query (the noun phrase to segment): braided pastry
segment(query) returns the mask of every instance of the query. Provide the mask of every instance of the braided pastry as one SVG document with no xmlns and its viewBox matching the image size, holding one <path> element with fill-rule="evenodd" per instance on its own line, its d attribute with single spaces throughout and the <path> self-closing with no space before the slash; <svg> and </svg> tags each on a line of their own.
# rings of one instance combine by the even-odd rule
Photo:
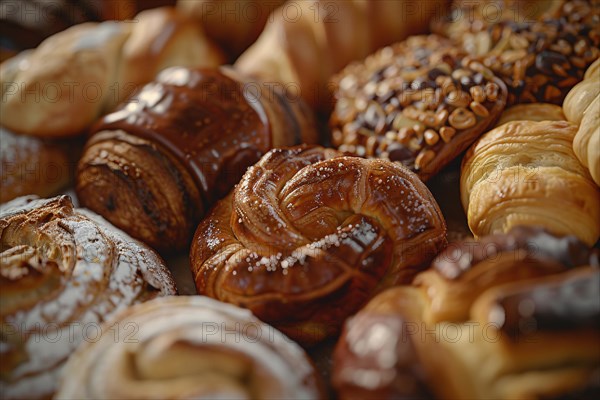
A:
<svg viewBox="0 0 600 400">
<path fill-rule="evenodd" d="M 383 48 L 360 63 L 351 64 L 333 78 L 335 106 L 330 122 L 332 133 L 332 143 L 342 151 L 346 151 L 362 156 L 382 158 L 400 162 L 417 173 L 421 179 L 426 180 L 436 173 L 462 152 L 497 120 L 505 106 L 507 91 L 505 85 L 480 63 L 467 61 L 464 52 L 455 47 L 452 42 L 438 35 L 411 37 L 403 42 Z"/>
<path fill-rule="evenodd" d="M 461 175 L 461 200 L 467 216 L 470 229 L 477 237 L 499 232 L 506 232 L 516 225 L 541 225 L 556 234 L 573 234 L 590 246 L 600 238 L 600 189 L 592 180 L 587 170 L 576 158 L 572 146 L 577 127 L 565 121 L 513 121 L 500 126 L 486 133 L 467 152 L 463 160 Z"/>
<path fill-rule="evenodd" d="M 343 157 L 341 153 L 317 147 L 300 147 L 270 151 L 246 173 L 234 191 L 219 203 L 197 228 L 191 251 L 192 268 L 199 293 L 251 309 L 259 318 L 273 325 L 291 337 L 307 344 L 316 342 L 337 332 L 344 318 L 353 313 L 376 292 L 391 285 L 409 282 L 418 270 L 427 264 L 445 244 L 446 225 L 437 204 L 427 188 L 414 174 L 399 165 L 382 160 L 367 160 L 355 157 Z"/>
<path fill-rule="evenodd" d="M 159 299 L 129 308 L 106 326 L 118 326 L 118 336 L 108 331 L 95 342 L 85 343 L 68 361 L 57 397 L 63 399 L 90 399 L 111 398 L 134 399 L 246 398 L 261 399 L 311 399 L 324 398 L 317 373 L 303 350 L 275 329 L 259 321 L 250 312 L 204 297 L 194 296 Z"/>
<path fill-rule="evenodd" d="M 35 200 L 20 198 L 4 205 L 0 212 L 0 236 L 2 252 L 0 256 L 0 302 L 2 363 L 0 387 L 4 398 L 47 398 L 54 392 L 58 375 L 65 360 L 80 342 L 95 338 L 102 322 L 124 307 L 160 296 L 173 295 L 176 291 L 173 279 L 162 261 L 153 251 L 119 231 L 91 212 L 74 208 L 69 197 L 63 196 L 47 200 Z"/>
<path fill-rule="evenodd" d="M 430 269 L 418 275 L 413 286 L 392 288 L 379 295 L 354 317 L 348 320 L 334 354 L 333 382 L 341 399 L 366 398 L 392 398 L 495 399 L 595 398 L 600 393 L 596 376 L 600 368 L 600 349 L 597 345 L 600 319 L 598 253 L 590 250 L 574 237 L 556 237 L 538 228 L 518 227 L 509 233 L 487 237 L 478 242 L 468 241 L 453 243 L 436 257 Z"/>
<path fill-rule="evenodd" d="M 198 221 L 216 200 L 226 195 L 248 167 L 254 163 L 272 147 L 317 142 L 317 133 L 311 113 L 301 101 L 293 101 L 282 92 L 269 92 L 265 86 L 246 81 L 231 69 L 190 69 L 174 67 L 165 70 L 127 102 L 96 124 L 78 167 L 76 190 L 82 205 L 100 214 L 131 235 L 162 251 L 181 250 L 188 245 Z"/>
</svg>

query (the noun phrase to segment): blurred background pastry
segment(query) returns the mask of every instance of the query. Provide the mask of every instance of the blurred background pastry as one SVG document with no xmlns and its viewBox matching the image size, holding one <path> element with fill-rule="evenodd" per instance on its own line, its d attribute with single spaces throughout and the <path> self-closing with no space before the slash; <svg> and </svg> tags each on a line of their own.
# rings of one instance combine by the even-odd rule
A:
<svg viewBox="0 0 600 400">
<path fill-rule="evenodd" d="M 316 370 L 302 349 L 278 331 L 255 318 L 250 312 L 200 296 L 182 296 L 159 299 L 129 308 L 104 326 L 116 326 L 120 328 L 116 337 L 108 330 L 96 340 L 82 345 L 66 365 L 57 397 L 63 399 L 100 398 L 135 398 L 184 399 L 195 398 L 324 399 L 322 384 Z M 125 330 L 127 326 L 136 328 L 133 334 Z"/>
<path fill-rule="evenodd" d="M 0 386 L 4 398 L 48 398 L 52 396 L 63 364 L 79 343 L 95 338 L 101 328 L 99 324 L 127 306 L 162 296 L 176 294 L 175 285 L 163 261 L 150 249 L 109 224 L 100 217 L 86 210 L 74 208 L 68 195 L 50 199 L 18 198 L 0 207 L 1 272 L 0 281 L 2 371 Z"/>
<path fill-rule="evenodd" d="M 250 309 L 259 318 L 304 344 L 313 344 L 337 333 L 344 319 L 355 312 L 374 294 L 388 286 L 409 282 L 445 245 L 446 225 L 436 202 L 429 191 L 416 175 L 400 165 L 383 160 L 367 160 L 356 157 L 342 157 L 342 153 L 319 147 L 300 146 L 269 151 L 258 163 L 248 170 L 236 188 L 212 210 L 198 226 L 190 255 L 198 293 Z"/>
</svg>

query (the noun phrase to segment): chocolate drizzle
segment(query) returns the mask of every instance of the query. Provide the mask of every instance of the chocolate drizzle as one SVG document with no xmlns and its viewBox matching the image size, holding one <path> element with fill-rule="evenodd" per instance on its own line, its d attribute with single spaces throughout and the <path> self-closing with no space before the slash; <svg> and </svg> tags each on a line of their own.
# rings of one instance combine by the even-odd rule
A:
<svg viewBox="0 0 600 400">
<path fill-rule="evenodd" d="M 128 102 L 123 104 L 114 112 L 106 116 L 94 127 L 93 132 L 109 130 L 122 130 L 158 144 L 181 160 L 191 174 L 207 202 L 211 203 L 225 194 L 242 175 L 247 167 L 257 161 L 271 146 L 271 127 L 262 101 L 266 98 L 258 85 L 244 85 L 244 81 L 231 70 L 224 68 L 212 70 L 174 67 L 164 70 L 155 81 L 146 85 Z"/>
<path fill-rule="evenodd" d="M 444 252 L 440 253 L 432 263 L 432 267 L 448 280 L 458 279 L 463 273 L 473 268 L 478 264 L 486 260 L 496 258 L 499 253 L 525 251 L 524 258 L 556 264 L 559 263 L 568 268 L 585 265 L 591 265 L 598 266 L 599 262 L 598 251 L 589 249 L 586 245 L 574 236 L 557 237 L 538 227 L 519 226 L 514 228 L 506 234 L 489 235 L 477 241 L 465 241 L 450 244 Z"/>
</svg>

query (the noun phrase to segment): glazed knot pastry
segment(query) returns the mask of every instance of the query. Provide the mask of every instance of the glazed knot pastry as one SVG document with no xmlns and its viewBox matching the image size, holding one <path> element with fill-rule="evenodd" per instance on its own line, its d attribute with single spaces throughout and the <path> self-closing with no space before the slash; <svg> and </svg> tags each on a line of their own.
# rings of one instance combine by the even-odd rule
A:
<svg viewBox="0 0 600 400">
<path fill-rule="evenodd" d="M 572 145 L 577 130 L 576 126 L 565 121 L 513 121 L 500 126 L 486 133 L 468 151 L 463 159 L 461 175 L 461 200 L 467 215 L 469 227 L 476 237 L 494 233 L 505 232 L 518 225 L 542 225 L 553 233 L 562 235 L 573 234 L 591 247 L 600 237 L 600 190 L 586 169 L 575 156 Z"/>
<path fill-rule="evenodd" d="M 446 225 L 437 204 L 425 185 L 412 173 L 400 165 L 383 160 L 372 160 L 343 156 L 337 151 L 315 147 L 299 147 L 272 150 L 247 172 L 235 189 L 210 212 L 197 228 L 191 251 L 191 264 L 199 293 L 250 309 L 259 318 L 305 344 L 312 344 L 337 332 L 344 319 L 356 311 L 376 292 L 391 285 L 409 282 L 445 245 Z"/>
<path fill-rule="evenodd" d="M 495 123 L 505 106 L 507 93 L 505 85 L 489 69 L 479 62 L 465 58 L 465 52 L 460 50 L 449 40 L 438 36 L 413 36 L 403 42 L 381 49 L 360 63 L 351 64 L 333 78 L 335 105 L 330 121 L 333 145 L 340 150 L 371 158 L 381 158 L 400 162 L 414 171 L 424 180 L 435 174 L 462 152 L 482 133 Z"/>
<path fill-rule="evenodd" d="M 230 69 L 191 69 L 174 67 L 165 70 L 152 82 L 143 87 L 134 97 L 97 123 L 79 164 L 76 185 L 77 193 L 82 205 L 95 211 L 133 236 L 162 251 L 178 250 L 186 247 L 199 220 L 210 207 L 236 184 L 247 168 L 274 146 L 292 145 L 302 142 L 316 142 L 317 135 L 312 116 L 301 101 L 291 101 L 285 92 L 269 91 L 267 86 L 254 82 L 247 82 Z"/>
<path fill-rule="evenodd" d="M 257 399 L 318 399 L 324 397 L 318 374 L 302 349 L 278 331 L 258 320 L 248 311 L 204 297 L 191 296 L 159 299 L 129 308 L 104 326 L 115 326 L 119 328 L 117 336 L 107 330 L 98 340 L 82 345 L 67 363 L 57 398 L 63 399 L 104 398 L 149 399 L 212 399 L 216 398 Z"/>
<path fill-rule="evenodd" d="M 600 9 L 596 0 L 552 1 L 470 1 L 456 2 L 454 17 L 447 23 L 441 23 L 433 30 L 448 36 L 459 44 L 474 59 L 479 61 L 505 82 L 509 91 L 508 104 L 546 102 L 560 105 L 570 89 L 582 79 L 588 66 L 596 60 L 600 54 Z"/>
<path fill-rule="evenodd" d="M 110 225 L 97 215 L 82 209 L 75 209 L 69 197 L 61 196 L 49 200 L 20 198 L 2 206 L 0 213 L 0 314 L 2 327 L 1 344 L 2 367 L 0 386 L 4 398 L 49 398 L 55 390 L 58 376 L 66 359 L 81 342 L 95 339 L 101 330 L 100 323 L 125 307 L 161 296 L 176 294 L 174 282 L 162 260 L 151 250 Z"/>
<path fill-rule="evenodd" d="M 333 383 L 341 399 L 366 398 L 467 399 L 531 399 L 596 398 L 600 391 L 596 381 L 600 368 L 600 349 L 597 345 L 600 323 L 598 252 L 590 250 L 574 237 L 557 237 L 537 227 L 517 227 L 507 234 L 488 236 L 481 240 L 452 243 L 436 257 L 430 269 L 416 276 L 414 285 L 389 289 L 371 300 L 363 310 L 348 320 L 334 354 Z"/>
</svg>

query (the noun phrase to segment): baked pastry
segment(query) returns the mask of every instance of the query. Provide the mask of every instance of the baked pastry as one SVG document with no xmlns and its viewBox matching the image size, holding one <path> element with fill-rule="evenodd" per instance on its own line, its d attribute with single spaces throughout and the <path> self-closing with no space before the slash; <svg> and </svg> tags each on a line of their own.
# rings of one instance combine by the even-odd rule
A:
<svg viewBox="0 0 600 400">
<path fill-rule="evenodd" d="M 595 182 L 600 186 L 600 74 L 597 69 L 600 67 L 600 57 L 586 72 L 584 80 L 577 85 L 570 91 L 565 99 L 563 106 L 565 114 L 570 122 L 580 125 L 573 142 L 573 149 L 577 157 L 583 165 L 587 167 Z"/>
<path fill-rule="evenodd" d="M 235 66 L 240 72 L 267 82 L 275 82 L 298 91 L 309 105 L 329 113 L 331 106 L 330 92 L 328 83 L 331 76 L 353 61 L 362 59 L 375 50 L 415 34 L 426 33 L 429 21 L 446 6 L 447 0 L 430 0 L 416 4 L 409 0 L 380 1 L 344 0 L 313 0 L 298 2 L 288 2 L 272 12 L 262 33 L 253 45 L 236 60 Z"/>
<path fill-rule="evenodd" d="M 48 38 L 19 62 L 17 71 L 9 81 L 5 74 L 5 68 L 13 68 L 14 63 L 6 67 L 4 62 L 0 67 L 1 82 L 3 87 L 2 114 L 2 125 L 15 132 L 45 137 L 70 136 L 79 135 L 101 115 L 128 97 L 132 90 L 149 81 L 161 70 L 170 66 L 216 66 L 225 61 L 219 49 L 207 39 L 198 25 L 170 8 L 159 8 L 142 12 L 135 17 L 135 23 L 109 21 L 101 23 L 90 22 L 73 26 Z"/>
<path fill-rule="evenodd" d="M 508 104 L 546 102 L 560 105 L 570 89 L 582 79 L 586 68 L 600 56 L 600 10 L 596 1 L 573 0 L 575 1 L 537 1 L 533 3 L 509 1 L 518 5 L 506 7 L 500 2 L 458 2 L 468 9 L 461 9 L 460 5 L 456 8 L 458 17 L 452 18 L 450 23 L 441 25 L 438 31 L 448 36 L 457 42 L 474 58 L 487 67 L 505 82 L 509 91 Z M 482 14 L 468 11 L 474 5 L 481 10 Z M 522 3 L 530 11 L 520 12 L 518 3 Z"/>
<path fill-rule="evenodd" d="M 391 288 L 371 300 L 365 308 L 348 320 L 334 353 L 333 384 L 341 399 L 367 398 L 508 399 L 585 398 L 593 393 L 600 393 L 594 379 L 600 367 L 600 349 L 597 345 L 600 311 L 598 302 L 600 279 L 597 251 L 592 251 L 574 237 L 555 237 L 538 228 L 517 227 L 508 234 L 492 235 L 481 240 L 452 243 L 436 257 L 431 268 L 416 277 L 414 285 Z"/>
<path fill-rule="evenodd" d="M 228 68 L 210 70 L 173 67 L 165 70 L 152 82 L 142 88 L 135 96 L 96 124 L 79 164 L 76 180 L 76 190 L 82 205 L 95 211 L 131 235 L 162 251 L 170 251 L 186 248 L 199 220 L 215 201 L 225 195 L 238 182 L 244 171 L 272 147 L 316 142 L 318 138 L 312 114 L 301 101 L 291 99 L 285 92 L 271 91 L 267 86 L 248 81 Z"/>
<path fill-rule="evenodd" d="M 0 185 L 0 204 L 21 196 L 31 194 L 45 197 L 54 195 L 71 183 L 73 175 L 75 163 L 72 153 L 78 153 L 82 143 L 71 142 L 67 143 L 46 142 L 37 138 L 14 134 L 0 126 L 0 174 L 1 178 Z"/>
<path fill-rule="evenodd" d="M 469 227 L 475 236 L 482 236 L 493 233 L 506 232 L 516 225 L 541 225 L 556 234 L 572 234 L 591 246 L 600 238 L 600 189 L 592 180 L 587 170 L 576 158 L 572 146 L 577 127 L 567 121 L 513 121 L 500 126 L 486 133 L 467 152 L 462 162 L 461 179 L 461 200 L 467 216 Z"/>
<path fill-rule="evenodd" d="M 285 2 L 285 0 L 177 0 L 177 10 L 182 13 L 191 17 L 199 23 L 208 36 L 228 54 L 230 60 L 234 60 L 249 46 L 258 38 L 270 16 L 271 12 Z"/>
<path fill-rule="evenodd" d="M 178 296 L 155 300 L 129 308 L 103 327 L 115 326 L 119 328 L 117 334 L 105 329 L 97 341 L 83 344 L 67 363 L 57 398 L 64 399 L 100 398 L 157 399 L 221 398 L 292 399 L 316 399 L 324 397 L 318 374 L 302 349 L 275 329 L 259 321 L 248 311 L 201 296 Z"/>
<path fill-rule="evenodd" d="M 446 225 L 437 204 L 427 188 L 413 173 L 397 164 L 386 161 L 343 156 L 337 151 L 315 147 L 300 146 L 269 151 L 258 163 L 248 170 L 234 190 L 213 209 L 198 226 L 192 245 L 190 257 L 197 290 L 201 294 L 250 309 L 259 318 L 304 344 L 309 345 L 337 333 L 344 319 L 355 312 L 375 293 L 392 285 L 409 282 L 445 245 Z"/>
<path fill-rule="evenodd" d="M 151 250 L 110 225 L 100 217 L 86 210 L 74 208 L 69 196 L 61 196 L 51 199 L 20 198 L 1 206 L 0 211 L 0 240 L 2 252 L 0 256 L 0 316 L 2 327 L 0 342 L 2 358 L 0 389 L 4 398 L 49 398 L 54 392 L 63 363 L 80 342 L 94 339 L 101 329 L 99 324 L 127 306 L 157 297 L 176 294 L 174 281 L 162 260 Z"/>
<path fill-rule="evenodd" d="M 505 106 L 507 92 L 505 85 L 480 63 L 469 61 L 463 58 L 465 54 L 446 39 L 439 36 L 413 36 L 405 41 L 380 50 L 360 63 L 351 64 L 333 78 L 335 105 L 330 121 L 333 145 L 341 149 L 361 156 L 382 158 L 400 162 L 417 173 L 421 179 L 427 180 L 462 152 L 497 120 Z"/>
<path fill-rule="evenodd" d="M 543 103 L 528 103 L 524 104 L 520 104 L 509 107 L 504 110 L 495 126 L 499 126 L 508 122 L 515 121 L 565 121 L 566 119 L 561 106 L 555 104 Z"/>
</svg>

